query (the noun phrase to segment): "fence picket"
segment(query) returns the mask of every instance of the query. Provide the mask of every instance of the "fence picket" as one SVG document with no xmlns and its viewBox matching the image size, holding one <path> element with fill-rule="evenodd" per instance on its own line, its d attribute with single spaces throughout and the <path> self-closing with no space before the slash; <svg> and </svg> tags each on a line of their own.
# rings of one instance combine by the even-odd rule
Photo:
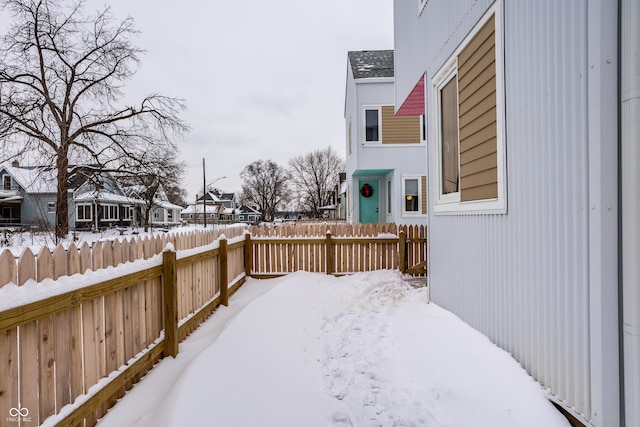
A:
<svg viewBox="0 0 640 427">
<path fill-rule="evenodd" d="M 55 347 L 55 332 L 54 315 L 41 317 L 38 321 L 38 349 L 39 361 L 38 366 L 39 388 L 39 405 L 38 409 L 39 415 L 42 420 L 56 413 L 55 390 L 55 376 L 54 376 L 56 360 Z M 53 272 L 52 255 L 48 248 L 42 247 L 37 257 L 36 264 L 36 280 L 40 282 L 47 278 L 53 277 Z"/>
<path fill-rule="evenodd" d="M 37 321 L 33 321 L 18 327 L 19 339 L 19 354 L 20 364 L 19 373 L 20 395 L 20 406 L 28 409 L 32 418 L 36 423 L 39 422 L 39 414 L 38 391 L 39 386 L 38 375 L 38 344 L 39 340 L 38 333 Z M 18 262 L 18 285 L 22 286 L 29 280 L 36 280 L 36 260 L 34 255 L 28 247 L 21 255 Z"/>
<path fill-rule="evenodd" d="M 82 343 L 83 338 L 82 323 L 82 310 L 80 306 L 76 306 L 69 309 L 70 321 L 69 328 L 71 333 L 70 364 L 71 398 L 72 400 L 84 392 Z M 68 269 L 67 273 L 69 276 L 80 273 L 80 258 L 75 244 L 71 243 L 67 251 Z"/>
<path fill-rule="evenodd" d="M 0 288 L 6 284 L 11 283 L 16 283 L 17 281 L 16 263 L 15 258 L 10 250 L 4 249 L 0 254 Z"/>
<path fill-rule="evenodd" d="M 55 354 L 56 358 L 55 362 L 56 366 L 55 370 L 56 380 L 56 410 L 71 402 L 71 345 L 71 330 L 70 326 L 71 320 L 69 310 L 65 310 L 54 314 L 55 330 Z M 52 258 L 53 274 L 53 279 L 57 279 L 68 274 L 67 265 L 67 254 L 61 244 L 54 249 Z"/>
</svg>

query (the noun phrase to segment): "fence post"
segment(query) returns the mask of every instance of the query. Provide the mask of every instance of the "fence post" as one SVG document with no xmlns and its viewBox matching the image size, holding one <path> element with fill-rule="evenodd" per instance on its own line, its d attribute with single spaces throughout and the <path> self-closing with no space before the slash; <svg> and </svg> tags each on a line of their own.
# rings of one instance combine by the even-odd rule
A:
<svg viewBox="0 0 640 427">
<path fill-rule="evenodd" d="M 405 273 L 406 267 L 406 237 L 405 230 L 401 229 L 399 233 L 399 246 L 398 250 L 399 256 L 398 267 L 401 273 Z"/>
<path fill-rule="evenodd" d="M 178 332 L 178 312 L 177 289 L 176 264 L 176 253 L 172 246 L 163 252 L 163 283 L 164 293 L 165 343 L 163 354 L 164 357 L 170 356 L 175 358 L 178 353 L 178 345 L 179 341 Z"/>
<path fill-rule="evenodd" d="M 326 233 L 325 254 L 326 256 L 327 269 L 326 273 L 329 275 L 334 272 L 334 255 L 331 232 L 328 230 Z"/>
<path fill-rule="evenodd" d="M 253 266 L 252 259 L 252 252 L 251 235 L 248 231 L 245 235 L 244 252 L 244 263 L 245 273 L 247 277 L 251 276 Z"/>
<path fill-rule="evenodd" d="M 223 234 L 220 238 L 219 257 L 220 255 L 220 296 L 221 300 L 220 301 L 223 306 L 228 306 L 228 268 L 227 261 L 228 259 L 227 242 L 226 238 Z"/>
</svg>

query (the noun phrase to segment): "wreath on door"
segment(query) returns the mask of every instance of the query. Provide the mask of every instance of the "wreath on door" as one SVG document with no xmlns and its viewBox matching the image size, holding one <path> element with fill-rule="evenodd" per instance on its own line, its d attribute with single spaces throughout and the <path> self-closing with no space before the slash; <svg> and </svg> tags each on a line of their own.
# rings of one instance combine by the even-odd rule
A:
<svg viewBox="0 0 640 427">
<path fill-rule="evenodd" d="M 365 183 L 362 187 L 361 186 L 360 193 L 362 196 L 367 198 L 372 196 L 374 192 L 374 191 L 373 187 L 369 184 Z"/>
</svg>

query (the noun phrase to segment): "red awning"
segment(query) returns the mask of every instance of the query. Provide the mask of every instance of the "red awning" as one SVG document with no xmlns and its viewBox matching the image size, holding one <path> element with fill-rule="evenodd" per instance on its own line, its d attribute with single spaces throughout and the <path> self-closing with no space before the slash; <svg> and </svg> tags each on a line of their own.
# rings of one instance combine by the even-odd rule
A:
<svg viewBox="0 0 640 427">
<path fill-rule="evenodd" d="M 396 115 L 401 116 L 408 116 L 425 115 L 425 104 L 424 81 L 424 75 L 422 75 L 415 86 L 397 112 Z"/>
</svg>

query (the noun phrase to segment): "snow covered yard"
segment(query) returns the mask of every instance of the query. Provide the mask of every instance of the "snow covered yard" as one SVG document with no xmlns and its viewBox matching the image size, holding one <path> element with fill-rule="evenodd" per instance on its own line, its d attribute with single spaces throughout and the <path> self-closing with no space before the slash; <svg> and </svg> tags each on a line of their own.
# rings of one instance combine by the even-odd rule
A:
<svg viewBox="0 0 640 427">
<path fill-rule="evenodd" d="M 277 279 L 263 280 L 249 279 L 231 299 L 229 307 L 220 307 L 214 315 L 180 345 L 180 352 L 176 359 L 164 359 L 99 422 L 99 427 L 148 426 L 408 426 L 462 427 L 569 426 L 567 422 L 546 398 L 544 391 L 510 356 L 452 314 L 427 301 L 426 288 L 412 288 L 397 271 L 384 270 L 338 278 L 321 274 L 300 272 Z"/>
</svg>

